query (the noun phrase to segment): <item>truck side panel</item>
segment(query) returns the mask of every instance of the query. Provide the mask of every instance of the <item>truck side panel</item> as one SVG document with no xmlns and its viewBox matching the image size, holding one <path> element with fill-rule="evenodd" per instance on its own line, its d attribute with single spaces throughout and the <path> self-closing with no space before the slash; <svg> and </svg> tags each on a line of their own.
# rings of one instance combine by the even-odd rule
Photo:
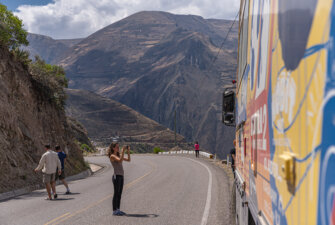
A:
<svg viewBox="0 0 335 225">
<path fill-rule="evenodd" d="M 335 2 L 328 0 L 241 0 L 238 79 L 236 96 L 237 100 L 236 119 L 237 123 L 236 170 L 241 179 L 236 180 L 238 188 L 237 197 L 239 202 L 237 212 L 249 210 L 255 223 L 282 224 L 331 224 L 335 225 L 335 68 L 334 64 L 335 50 Z"/>
</svg>

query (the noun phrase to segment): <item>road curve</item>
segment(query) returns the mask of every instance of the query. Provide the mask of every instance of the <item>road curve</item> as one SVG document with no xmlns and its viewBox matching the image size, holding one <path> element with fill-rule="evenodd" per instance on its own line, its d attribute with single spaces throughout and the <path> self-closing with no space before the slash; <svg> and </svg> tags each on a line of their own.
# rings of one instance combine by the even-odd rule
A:
<svg viewBox="0 0 335 225">
<path fill-rule="evenodd" d="M 86 159 L 90 162 L 103 165 L 104 169 L 88 178 L 69 183 L 73 195 L 62 195 L 65 191 L 64 186 L 56 186 L 59 194 L 59 200 L 53 201 L 47 201 L 43 200 L 46 194 L 45 190 L 41 190 L 6 201 L 0 202 L 0 225 L 41 224 L 82 224 L 115 224 L 119 225 L 140 224 L 159 224 L 163 225 L 172 224 L 180 225 L 231 224 L 229 207 L 230 197 L 228 179 L 224 171 L 220 168 L 214 166 L 205 160 L 178 156 L 140 155 L 134 155 L 130 163 L 124 161 L 125 175 L 125 184 L 122 197 L 121 210 L 125 211 L 128 215 L 121 217 L 112 216 L 112 202 L 113 190 L 112 177 L 113 171 L 107 157 L 91 157 Z"/>
</svg>

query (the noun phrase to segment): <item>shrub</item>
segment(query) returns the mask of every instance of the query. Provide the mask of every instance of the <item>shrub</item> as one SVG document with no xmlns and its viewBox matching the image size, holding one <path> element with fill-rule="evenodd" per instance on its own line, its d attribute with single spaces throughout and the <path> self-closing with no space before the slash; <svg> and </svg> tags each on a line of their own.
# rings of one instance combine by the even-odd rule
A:
<svg viewBox="0 0 335 225">
<path fill-rule="evenodd" d="M 23 28 L 22 21 L 18 17 L 14 16 L 12 12 L 7 10 L 6 6 L 0 3 L 0 44 L 7 46 L 11 51 L 16 60 L 22 62 L 24 66 L 28 67 L 29 71 L 36 82 L 38 89 L 42 95 L 50 100 L 55 103 L 58 108 L 64 110 L 66 95 L 64 89 L 68 87 L 68 81 L 65 76 L 65 72 L 62 67 L 45 63 L 40 57 L 36 57 L 35 61 L 33 63 L 29 58 L 29 53 L 19 48 L 22 45 L 28 45 L 29 43 L 27 40 L 27 32 Z"/>
<path fill-rule="evenodd" d="M 59 108 L 64 109 L 65 102 L 66 98 L 66 94 L 64 88 L 68 88 L 68 81 L 66 77 L 65 78 L 65 73 L 64 69 L 60 66 L 47 64 L 40 57 L 36 56 L 35 61 L 29 64 L 29 71 L 32 75 L 33 79 L 39 82 L 43 88 L 42 89 L 43 94 L 53 101 Z"/>
<path fill-rule="evenodd" d="M 158 147 L 155 147 L 153 150 L 154 153 L 157 154 L 160 152 L 165 152 L 163 150 Z"/>
<path fill-rule="evenodd" d="M 92 152 L 92 149 L 86 144 L 82 144 L 81 146 L 81 150 L 84 151 L 88 152 Z"/>
<path fill-rule="evenodd" d="M 6 46 L 10 49 L 13 50 L 17 48 L 21 45 L 28 45 L 29 43 L 26 38 L 27 38 L 27 32 L 23 29 L 23 25 L 21 20 L 18 17 L 14 16 L 12 12 L 7 10 L 6 6 L 0 3 L 0 42 Z"/>
<path fill-rule="evenodd" d="M 90 169 L 91 168 L 89 163 L 86 161 L 84 161 L 84 166 L 85 164 L 86 169 Z"/>
<path fill-rule="evenodd" d="M 21 49 L 20 48 L 16 48 L 12 50 L 12 53 L 14 57 L 17 61 L 20 61 L 27 69 L 30 63 L 31 63 L 31 59 L 29 57 L 29 52 Z"/>
</svg>

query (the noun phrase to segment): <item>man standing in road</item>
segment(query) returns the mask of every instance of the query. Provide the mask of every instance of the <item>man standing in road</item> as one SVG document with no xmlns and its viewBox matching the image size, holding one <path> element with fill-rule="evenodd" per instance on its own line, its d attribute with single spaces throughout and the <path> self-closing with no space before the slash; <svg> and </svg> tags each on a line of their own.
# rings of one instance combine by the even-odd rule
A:
<svg viewBox="0 0 335 225">
<path fill-rule="evenodd" d="M 67 157 L 66 153 L 62 152 L 60 146 L 56 146 L 55 149 L 58 155 L 59 159 L 60 160 L 62 169 L 61 170 L 61 174 L 58 176 L 57 177 L 64 185 L 65 186 L 67 191 L 66 192 L 65 194 L 70 194 L 70 190 L 66 181 L 65 180 L 64 162 L 66 161 L 66 157 Z"/>
<path fill-rule="evenodd" d="M 48 200 L 52 200 L 51 193 L 51 188 L 54 194 L 54 199 L 56 199 L 57 195 L 55 186 L 55 182 L 56 172 L 58 168 L 58 173 L 60 176 L 61 172 L 61 163 L 58 157 L 57 153 L 56 153 L 50 149 L 50 145 L 45 145 L 45 151 L 46 151 L 42 156 L 38 165 L 34 172 L 39 172 L 42 168 L 43 176 L 43 183 L 45 183 L 47 192 L 49 197 L 45 199 Z"/>
</svg>

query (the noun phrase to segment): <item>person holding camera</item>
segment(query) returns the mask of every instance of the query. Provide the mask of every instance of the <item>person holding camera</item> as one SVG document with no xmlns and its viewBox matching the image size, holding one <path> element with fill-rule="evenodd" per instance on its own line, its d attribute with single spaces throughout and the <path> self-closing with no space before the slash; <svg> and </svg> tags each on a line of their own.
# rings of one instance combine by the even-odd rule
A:
<svg viewBox="0 0 335 225">
<path fill-rule="evenodd" d="M 121 155 L 119 149 L 119 145 L 116 141 L 109 146 L 108 151 L 108 156 L 114 169 L 113 182 L 114 187 L 113 206 L 113 215 L 120 216 L 125 215 L 125 213 L 120 210 L 121 198 L 123 188 L 124 180 L 124 172 L 122 162 L 126 161 L 130 162 L 130 146 L 125 146 L 122 148 Z M 127 158 L 123 156 L 127 150 Z"/>
</svg>

